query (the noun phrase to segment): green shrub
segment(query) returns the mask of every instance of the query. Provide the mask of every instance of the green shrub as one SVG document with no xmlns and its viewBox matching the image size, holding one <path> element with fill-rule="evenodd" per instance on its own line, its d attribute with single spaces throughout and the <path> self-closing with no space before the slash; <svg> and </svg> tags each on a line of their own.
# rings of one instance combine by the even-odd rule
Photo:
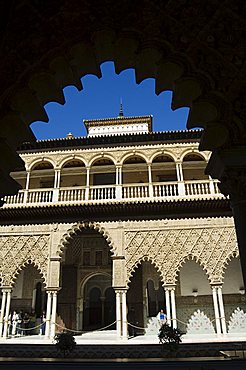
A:
<svg viewBox="0 0 246 370">
<path fill-rule="evenodd" d="M 73 351 L 76 345 L 75 339 L 71 333 L 67 332 L 64 332 L 57 334 L 54 339 L 56 342 L 56 346 L 59 351 L 62 352 L 64 357 L 66 356 Z"/>
<path fill-rule="evenodd" d="M 181 339 L 182 333 L 179 329 L 173 328 L 167 324 L 163 324 L 160 329 L 159 332 L 158 336 L 160 344 L 166 345 L 166 348 L 170 351 L 168 352 L 173 352 L 177 350 L 178 348 L 179 343 L 181 343 Z"/>
</svg>

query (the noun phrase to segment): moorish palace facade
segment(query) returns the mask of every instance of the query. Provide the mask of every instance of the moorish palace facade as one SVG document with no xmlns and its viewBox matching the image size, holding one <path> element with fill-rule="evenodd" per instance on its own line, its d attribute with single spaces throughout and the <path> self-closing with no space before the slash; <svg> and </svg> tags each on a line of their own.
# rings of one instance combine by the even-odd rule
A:
<svg viewBox="0 0 246 370">
<path fill-rule="evenodd" d="M 74 330 L 88 331 L 112 325 L 119 336 L 127 337 L 128 310 L 134 310 L 134 325 L 146 328 L 162 307 L 166 311 L 168 322 L 184 331 L 192 329 L 192 317 L 203 314 L 214 333 L 225 335 L 232 329 L 232 313 L 245 311 L 245 297 L 234 225 L 228 200 L 220 193 L 217 180 L 210 179 L 204 172 L 210 152 L 199 152 L 198 146 L 202 131 L 152 132 L 152 116 L 125 117 L 121 111 L 119 117 L 84 121 L 88 133 L 86 137 L 74 138 L 72 134 L 63 139 L 39 141 L 33 144 L 26 143 L 18 150 L 24 164 L 10 175 L 21 185 L 17 195 L 5 197 L 0 213 L 0 264 L 2 299 L 0 321 L 0 336 L 7 336 L 8 317 L 10 312 L 35 310 L 37 317 L 46 312 L 46 336 L 52 336 L 58 328 L 58 323 Z"/>
</svg>

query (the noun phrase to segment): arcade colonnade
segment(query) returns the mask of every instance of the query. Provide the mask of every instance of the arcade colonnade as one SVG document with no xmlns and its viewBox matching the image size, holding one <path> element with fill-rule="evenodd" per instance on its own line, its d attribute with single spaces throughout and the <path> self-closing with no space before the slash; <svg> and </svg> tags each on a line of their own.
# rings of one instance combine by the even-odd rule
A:
<svg viewBox="0 0 246 370">
<path fill-rule="evenodd" d="M 205 272 L 210 285 L 213 302 L 216 333 L 226 333 L 225 311 L 223 301 L 223 284 L 226 267 L 231 258 L 238 257 L 238 251 L 232 217 L 215 218 L 145 221 L 107 222 L 97 223 L 57 224 L 35 225 L 35 231 L 32 225 L 20 226 L 2 226 L 0 240 L 1 246 L 0 253 L 2 258 L 0 267 L 2 279 L 1 283 L 2 291 L 2 297 L 0 321 L 0 334 L 6 338 L 8 330 L 8 318 L 11 308 L 11 295 L 21 269 L 31 263 L 36 267 L 42 276 L 47 297 L 46 314 L 46 336 L 54 336 L 56 329 L 55 323 L 57 319 L 57 302 L 63 288 L 61 281 L 61 266 L 64 262 L 64 252 L 75 235 L 83 229 L 92 229 L 96 231 L 105 239 L 112 254 L 112 286 L 115 292 L 116 302 L 116 328 L 119 336 L 127 337 L 127 316 L 128 310 L 127 293 L 139 265 L 145 261 L 152 263 L 159 273 L 161 282 L 165 292 L 165 302 L 168 322 L 177 327 L 178 323 L 176 299 L 177 289 L 177 277 L 184 263 L 188 260 L 194 260 L 201 266 Z M 6 250 L 10 245 L 16 254 L 6 254 Z M 187 295 L 193 295 L 191 290 Z"/>
</svg>

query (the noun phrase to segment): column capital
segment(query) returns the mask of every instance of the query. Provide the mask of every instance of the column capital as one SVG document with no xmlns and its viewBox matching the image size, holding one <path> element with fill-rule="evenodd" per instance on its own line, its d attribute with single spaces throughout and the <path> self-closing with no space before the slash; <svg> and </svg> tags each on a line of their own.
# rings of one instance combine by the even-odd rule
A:
<svg viewBox="0 0 246 370">
<path fill-rule="evenodd" d="M 128 287 L 122 287 L 124 288 L 116 287 L 118 288 L 114 288 L 116 294 L 117 293 L 127 293 L 128 289 Z"/>
<path fill-rule="evenodd" d="M 7 293 L 12 292 L 13 288 L 10 286 L 2 286 L 1 288 L 2 292 L 6 292 Z"/>
<path fill-rule="evenodd" d="M 173 291 L 171 290 L 175 291 L 176 287 L 177 286 L 172 284 L 168 285 L 170 284 L 165 285 L 164 283 L 164 290 Z"/>
<path fill-rule="evenodd" d="M 46 290 L 45 291 L 48 293 L 58 293 L 61 289 L 61 287 L 48 287 L 44 289 Z"/>
<path fill-rule="evenodd" d="M 220 288 L 222 289 L 223 284 L 221 283 L 212 283 L 211 285 L 210 283 L 211 289 L 215 289 Z"/>
</svg>

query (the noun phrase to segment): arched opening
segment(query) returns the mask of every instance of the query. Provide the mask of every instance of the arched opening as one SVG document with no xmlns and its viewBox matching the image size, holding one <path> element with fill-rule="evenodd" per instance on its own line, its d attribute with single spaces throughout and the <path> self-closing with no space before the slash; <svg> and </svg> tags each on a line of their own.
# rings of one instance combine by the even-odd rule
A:
<svg viewBox="0 0 246 370">
<path fill-rule="evenodd" d="M 54 188 L 54 168 L 52 164 L 50 162 L 46 161 L 42 161 L 32 167 L 30 174 L 30 178 L 29 187 L 30 190 L 34 189 L 38 189 L 42 188 L 47 189 Z"/>
<path fill-rule="evenodd" d="M 29 319 L 27 326 L 29 330 L 24 333 L 28 334 L 39 334 L 39 328 L 32 330 L 30 329 L 39 325 L 41 321 L 42 312 L 46 310 L 46 294 L 43 279 L 40 273 L 37 269 L 32 263 L 23 268 L 20 272 L 15 281 L 12 294 L 11 305 L 11 315 L 14 311 L 21 314 L 23 318 L 26 313 Z"/>
<path fill-rule="evenodd" d="M 176 166 L 174 161 L 170 156 L 162 154 L 158 154 L 152 161 L 152 179 L 153 183 L 172 182 L 178 181 L 177 180 Z"/>
<path fill-rule="evenodd" d="M 183 159 L 182 167 L 183 171 L 184 180 L 207 180 L 209 177 L 205 173 L 205 169 L 207 164 L 205 160 L 200 154 L 196 153 L 187 153 Z"/>
<path fill-rule="evenodd" d="M 151 166 L 152 172 L 153 192 L 155 197 L 174 196 L 178 194 L 177 179 L 176 165 L 174 161 L 170 156 L 162 154 L 158 154 L 152 161 L 152 165 Z"/>
<path fill-rule="evenodd" d="M 69 242 L 64 253 L 61 269 L 61 290 L 58 296 L 58 307 L 57 312 L 67 328 L 81 330 L 90 330 L 103 327 L 106 320 L 105 308 L 106 302 L 105 291 L 112 287 L 112 261 L 108 243 L 105 239 L 97 230 L 86 228 L 77 232 Z"/>
<path fill-rule="evenodd" d="M 84 162 L 78 159 L 71 159 L 73 160 L 69 160 L 63 165 L 61 170 L 60 185 L 61 188 L 66 187 L 64 188 L 71 187 L 81 187 L 86 185 L 86 173 L 85 166 Z"/>
<path fill-rule="evenodd" d="M 91 166 L 90 171 L 90 184 L 90 188 L 89 199 L 93 200 L 97 200 L 114 199 L 115 197 L 116 170 L 115 166 L 112 160 L 108 158 L 101 158 L 96 160 L 95 160 Z"/>
<path fill-rule="evenodd" d="M 61 170 L 60 177 L 60 181 L 59 188 L 60 186 L 59 195 L 59 201 L 79 201 L 86 198 L 85 197 L 86 174 L 86 170 L 84 162 L 78 159 L 70 159 L 63 165 Z"/>
<path fill-rule="evenodd" d="M 140 327 L 147 327 L 151 317 L 156 317 L 158 313 L 161 308 L 165 310 L 165 296 L 161 281 L 161 276 L 157 271 L 153 264 L 148 261 L 143 261 L 134 272 L 129 285 L 129 289 L 127 294 L 127 298 L 128 312 L 134 312 L 135 326 L 136 324 Z M 138 330 L 139 334 L 143 334 L 143 330 Z"/>
<path fill-rule="evenodd" d="M 114 162 L 111 159 L 107 158 L 101 158 L 93 162 L 90 169 L 90 185 L 96 186 L 100 186 L 115 185 L 116 181 L 116 175 Z"/>
<path fill-rule="evenodd" d="M 148 175 L 148 170 L 146 161 L 140 156 L 135 154 L 126 158 L 123 163 L 122 170 L 122 175 L 123 193 L 122 191 L 123 198 L 132 198 L 147 197 L 149 194 L 149 188 L 148 184 L 149 180 Z"/>
<path fill-rule="evenodd" d="M 225 271 L 224 282 L 222 288 L 224 305 L 226 321 L 228 322 L 234 310 L 238 307 L 246 313 L 246 304 L 245 289 L 244 285 L 243 280 L 241 265 L 239 257 L 233 257 L 229 262 L 227 266 Z"/>
<path fill-rule="evenodd" d="M 102 274 L 98 273 L 90 277 L 82 287 L 81 295 L 82 295 L 84 303 L 83 316 L 83 330 L 91 330 L 100 329 L 107 326 L 111 324 L 115 321 L 115 293 L 111 285 L 111 276 L 107 274 Z M 115 328 L 115 326 L 110 326 L 109 329 Z"/>
<path fill-rule="evenodd" d="M 187 260 L 185 264 L 182 267 L 180 271 L 177 279 L 176 296 L 177 316 L 179 320 L 178 322 L 178 326 L 182 331 L 186 332 L 186 325 L 182 323 L 187 323 L 196 310 L 200 310 L 204 312 L 212 321 L 215 317 L 214 312 L 212 295 L 212 291 L 209 282 L 208 278 L 205 272 L 199 264 L 193 260 Z"/>
</svg>

